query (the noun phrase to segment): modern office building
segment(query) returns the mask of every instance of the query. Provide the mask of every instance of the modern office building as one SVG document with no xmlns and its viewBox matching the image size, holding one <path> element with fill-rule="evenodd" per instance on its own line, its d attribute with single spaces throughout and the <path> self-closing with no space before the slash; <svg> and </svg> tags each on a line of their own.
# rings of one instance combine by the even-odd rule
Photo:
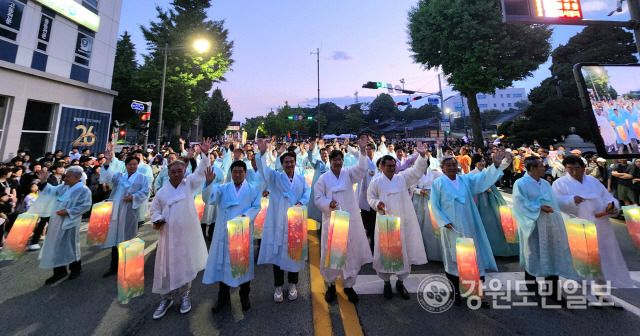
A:
<svg viewBox="0 0 640 336">
<path fill-rule="evenodd" d="M 0 0 L 0 161 L 10 160 L 20 148 L 26 150 L 35 158 L 41 156 L 46 152 L 60 149 L 66 152 L 73 147 L 84 148 L 89 147 L 94 153 L 103 151 L 109 134 L 113 99 L 117 94 L 111 87 L 122 0 Z"/>
<path fill-rule="evenodd" d="M 515 103 L 522 100 L 528 100 L 527 96 L 524 88 L 507 88 L 505 89 L 497 89 L 495 94 L 487 94 L 481 93 L 477 95 L 478 106 L 481 112 L 491 109 L 496 109 L 504 111 L 515 107 Z M 468 115 L 468 111 L 469 111 L 467 99 L 463 97 L 462 98 L 459 93 L 445 101 L 444 106 L 446 112 L 454 117 L 461 117 L 464 108 L 464 113 Z"/>
</svg>

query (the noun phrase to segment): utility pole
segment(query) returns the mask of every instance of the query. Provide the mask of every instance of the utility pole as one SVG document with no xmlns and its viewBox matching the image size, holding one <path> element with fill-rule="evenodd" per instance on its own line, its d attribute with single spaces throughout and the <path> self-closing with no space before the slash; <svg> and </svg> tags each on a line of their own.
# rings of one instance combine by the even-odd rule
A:
<svg viewBox="0 0 640 336">
<path fill-rule="evenodd" d="M 318 125 L 318 137 L 322 136 L 321 135 L 321 121 L 319 117 L 320 109 L 319 110 L 320 100 L 320 61 L 319 59 L 320 51 L 318 47 L 316 53 L 312 52 L 309 54 L 316 54 L 317 58 L 317 111 L 316 118 Z"/>
<path fill-rule="evenodd" d="M 439 72 L 438 75 L 439 92 L 441 108 L 442 118 L 440 119 L 445 119 L 444 104 L 444 99 L 442 89 L 441 80 L 441 76 Z M 447 134 L 445 131 L 444 138 L 446 144 L 447 138 Z"/>
<path fill-rule="evenodd" d="M 463 125 L 465 131 L 465 135 L 467 138 L 468 140 L 468 132 L 466 126 L 466 113 L 464 105 L 464 98 L 462 94 L 463 93 L 460 93 L 462 105 L 462 109 Z"/>
</svg>

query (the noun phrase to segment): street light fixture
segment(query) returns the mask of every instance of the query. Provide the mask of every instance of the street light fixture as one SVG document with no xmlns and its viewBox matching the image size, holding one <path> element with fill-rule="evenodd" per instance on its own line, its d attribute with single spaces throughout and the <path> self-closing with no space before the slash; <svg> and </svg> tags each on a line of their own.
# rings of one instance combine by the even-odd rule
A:
<svg viewBox="0 0 640 336">
<path fill-rule="evenodd" d="M 158 151 L 161 147 L 162 137 L 163 115 L 164 97 L 166 77 L 167 64 L 167 60 L 169 51 L 176 50 L 182 50 L 190 48 L 189 46 L 179 46 L 169 47 L 168 43 L 165 43 L 163 50 L 164 57 L 163 70 L 161 89 L 160 107 L 159 112 L 157 134 L 156 148 Z M 203 39 L 197 39 L 193 44 L 192 48 L 194 48 L 197 52 L 202 53 L 206 52 L 210 47 L 210 41 Z"/>
</svg>

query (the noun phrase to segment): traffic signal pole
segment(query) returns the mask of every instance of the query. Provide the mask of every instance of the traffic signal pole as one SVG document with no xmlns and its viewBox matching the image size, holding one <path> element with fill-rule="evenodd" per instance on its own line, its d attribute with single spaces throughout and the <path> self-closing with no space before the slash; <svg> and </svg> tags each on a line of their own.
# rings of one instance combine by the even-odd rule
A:
<svg viewBox="0 0 640 336">
<path fill-rule="evenodd" d="M 444 119 L 445 117 L 444 104 L 444 100 L 441 82 L 441 76 L 439 72 L 438 75 L 439 92 L 441 107 L 442 118 L 440 119 Z M 447 134 L 445 131 L 444 138 L 446 144 L 447 141 Z"/>
</svg>

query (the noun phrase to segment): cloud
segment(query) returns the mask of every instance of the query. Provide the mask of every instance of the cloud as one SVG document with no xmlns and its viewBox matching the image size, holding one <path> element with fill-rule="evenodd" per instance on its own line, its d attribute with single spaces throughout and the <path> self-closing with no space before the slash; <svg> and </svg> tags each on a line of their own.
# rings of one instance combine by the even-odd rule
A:
<svg viewBox="0 0 640 336">
<path fill-rule="evenodd" d="M 357 58 L 355 56 L 348 52 L 344 51 L 335 51 L 331 57 L 332 60 L 337 61 L 353 61 Z"/>
<path fill-rule="evenodd" d="M 609 3 L 605 1 L 601 0 L 594 0 L 592 1 L 583 1 L 581 5 L 582 5 L 582 11 L 585 12 L 600 11 L 608 9 L 613 9 L 614 5 L 615 6 L 613 1 Z"/>
</svg>

